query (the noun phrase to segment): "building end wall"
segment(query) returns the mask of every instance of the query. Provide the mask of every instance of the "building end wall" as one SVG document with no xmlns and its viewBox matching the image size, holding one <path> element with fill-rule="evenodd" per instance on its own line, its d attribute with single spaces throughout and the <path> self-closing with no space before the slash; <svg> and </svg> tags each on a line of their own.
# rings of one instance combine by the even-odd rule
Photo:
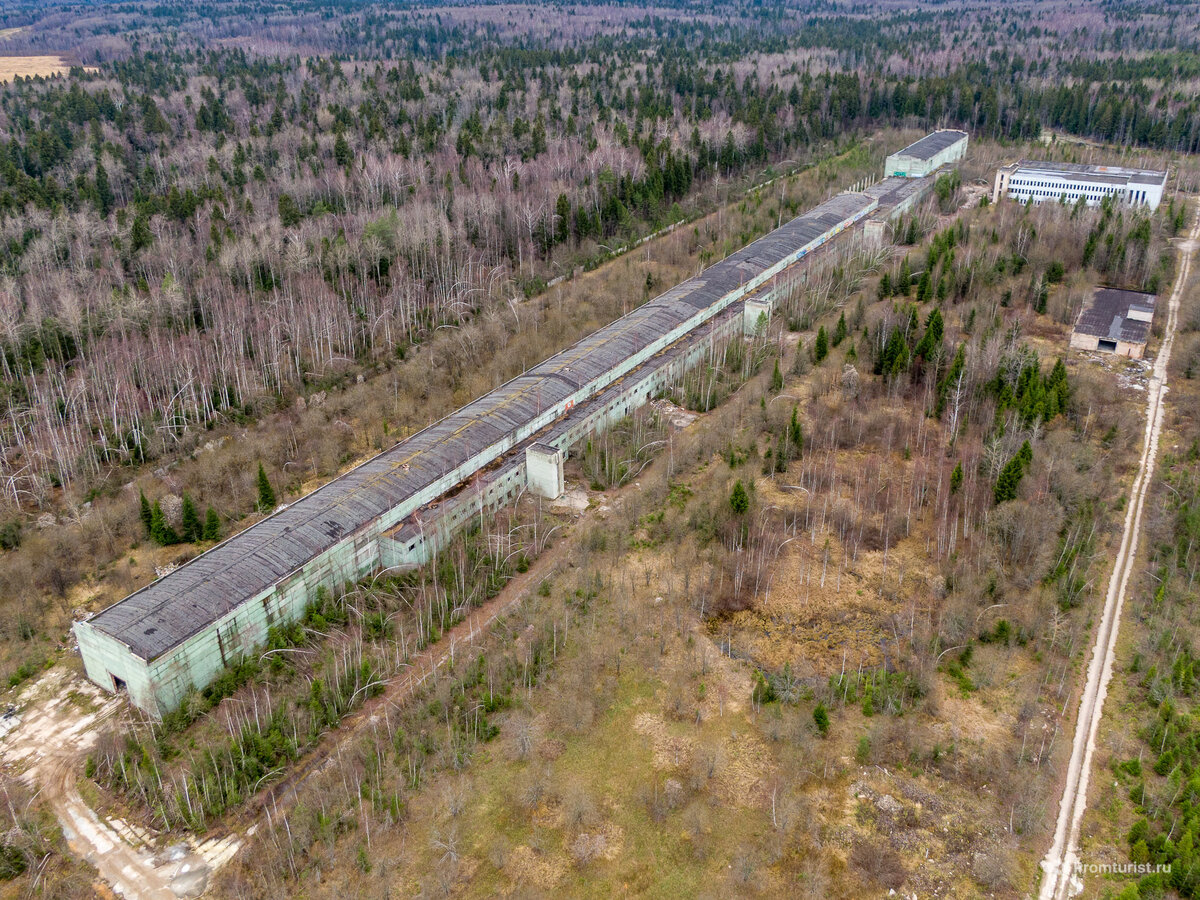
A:
<svg viewBox="0 0 1200 900">
<path fill-rule="evenodd" d="M 1101 344 L 1103 339 L 1098 336 L 1073 332 L 1070 339 L 1069 346 L 1074 349 L 1090 352 L 1103 352 L 1133 359 L 1142 359 L 1145 351 L 1145 344 L 1125 341 L 1105 341 L 1106 346 Z"/>
<path fill-rule="evenodd" d="M 132 653 L 127 646 L 92 626 L 88 621 L 74 623 L 73 630 L 80 649 L 88 680 L 111 692 L 125 691 L 132 704 L 155 716 L 160 713 L 158 700 L 153 689 L 147 663 Z"/>
</svg>

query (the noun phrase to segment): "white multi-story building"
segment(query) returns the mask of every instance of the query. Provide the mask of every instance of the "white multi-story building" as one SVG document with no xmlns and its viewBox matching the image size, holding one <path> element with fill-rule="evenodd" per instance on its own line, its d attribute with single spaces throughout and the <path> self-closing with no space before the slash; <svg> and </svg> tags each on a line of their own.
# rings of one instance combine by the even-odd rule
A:
<svg viewBox="0 0 1200 900">
<path fill-rule="evenodd" d="M 1023 202 L 1063 201 L 1071 205 L 1082 198 L 1087 205 L 1096 205 L 1109 195 L 1118 203 L 1130 206 L 1145 206 L 1154 211 L 1161 202 L 1167 176 L 1165 171 L 1108 166 L 1022 160 L 1017 163 L 997 169 L 992 198 L 994 202 L 1004 197 Z"/>
<path fill-rule="evenodd" d="M 968 142 L 968 133 L 956 130 L 939 130 L 929 134 L 900 151 L 887 157 L 885 164 L 885 177 L 923 178 L 933 172 L 943 165 L 959 160 L 965 155 Z"/>
</svg>

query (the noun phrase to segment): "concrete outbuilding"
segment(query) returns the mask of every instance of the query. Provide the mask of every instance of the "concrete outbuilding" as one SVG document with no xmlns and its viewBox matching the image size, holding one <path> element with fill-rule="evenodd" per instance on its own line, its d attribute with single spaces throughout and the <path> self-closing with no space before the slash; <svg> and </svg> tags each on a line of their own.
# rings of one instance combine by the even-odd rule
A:
<svg viewBox="0 0 1200 900">
<path fill-rule="evenodd" d="M 1135 359 L 1143 358 L 1153 319 L 1156 297 L 1152 294 L 1107 288 L 1098 288 L 1090 304 L 1081 312 L 1070 340 L 1071 349 L 1106 352 Z"/>
<path fill-rule="evenodd" d="M 949 129 L 936 131 L 915 142 L 902 150 L 887 157 L 885 165 L 885 177 L 923 178 L 942 166 L 957 161 L 965 155 L 968 143 L 968 133 Z"/>
</svg>

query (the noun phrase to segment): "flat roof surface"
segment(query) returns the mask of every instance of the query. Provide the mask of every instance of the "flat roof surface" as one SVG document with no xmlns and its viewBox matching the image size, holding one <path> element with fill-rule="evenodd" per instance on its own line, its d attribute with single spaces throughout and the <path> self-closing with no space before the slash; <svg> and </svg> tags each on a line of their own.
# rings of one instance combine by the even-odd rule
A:
<svg viewBox="0 0 1200 900">
<path fill-rule="evenodd" d="M 880 210 L 885 210 L 893 208 L 920 191 L 926 188 L 928 181 L 924 178 L 911 178 L 895 176 L 887 176 L 866 189 L 864 193 L 878 200 Z"/>
<path fill-rule="evenodd" d="M 899 151 L 893 156 L 904 156 L 924 160 L 932 159 L 935 155 L 956 143 L 969 137 L 966 132 L 955 130 L 940 130 L 929 134 Z"/>
<path fill-rule="evenodd" d="M 88 624 L 127 645 L 134 654 L 149 661 L 155 659 L 272 586 L 353 533 L 367 527 L 385 513 L 430 488 L 451 471 L 500 443 L 521 427 L 704 309 L 712 306 L 752 278 L 875 202 L 864 194 L 846 192 L 828 200 L 524 373 L 220 544 L 172 572 L 93 616 Z"/>
<path fill-rule="evenodd" d="M 1146 343 L 1152 322 L 1129 318 L 1131 311 L 1141 313 L 1147 318 L 1152 318 L 1156 300 L 1155 294 L 1107 288 L 1097 288 L 1091 302 L 1081 313 L 1075 327 L 1075 332 L 1106 339 L 1137 343 Z"/>
<path fill-rule="evenodd" d="M 1132 183 L 1154 185 L 1164 184 L 1168 173 L 1163 170 L 1152 170 L 1128 168 L 1119 166 L 1107 166 L 1022 159 L 1016 166 L 1011 177 L 1044 175 L 1049 177 L 1072 178 L 1107 184 L 1127 184 Z"/>
</svg>

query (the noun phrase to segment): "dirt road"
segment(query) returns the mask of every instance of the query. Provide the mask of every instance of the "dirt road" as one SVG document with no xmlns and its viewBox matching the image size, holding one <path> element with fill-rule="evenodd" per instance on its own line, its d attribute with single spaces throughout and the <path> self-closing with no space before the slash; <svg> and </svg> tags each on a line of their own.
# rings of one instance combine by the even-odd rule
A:
<svg viewBox="0 0 1200 900">
<path fill-rule="evenodd" d="M 1111 675 L 1121 613 L 1127 587 L 1136 559 L 1144 502 L 1153 476 L 1164 417 L 1168 367 L 1182 296 L 1190 273 L 1193 255 L 1200 243 L 1200 221 L 1199 217 L 1187 240 L 1179 244 L 1179 272 L 1169 299 L 1164 337 L 1148 387 L 1145 434 L 1138 472 L 1131 489 L 1121 543 L 1114 564 L 1081 700 L 1063 796 L 1061 800 L 1052 847 L 1042 862 L 1043 877 L 1039 900 L 1065 900 L 1082 892 L 1084 884 L 1078 873 L 1080 824 L 1086 808 L 1089 776 L 1104 702 Z"/>
<path fill-rule="evenodd" d="M 76 787 L 86 757 L 98 735 L 98 725 L 124 708 L 124 699 L 111 697 L 60 667 L 53 669 L 20 696 L 20 721 L 3 735 L 0 751 L 4 766 L 38 790 L 58 818 L 72 852 L 89 862 L 117 895 L 130 900 L 182 900 L 200 896 L 207 885 L 209 873 L 233 855 L 241 844 L 236 838 L 209 840 L 195 846 L 181 843 L 157 855 L 152 849 L 155 836 L 118 819 L 102 817 L 88 806 Z"/>
</svg>

